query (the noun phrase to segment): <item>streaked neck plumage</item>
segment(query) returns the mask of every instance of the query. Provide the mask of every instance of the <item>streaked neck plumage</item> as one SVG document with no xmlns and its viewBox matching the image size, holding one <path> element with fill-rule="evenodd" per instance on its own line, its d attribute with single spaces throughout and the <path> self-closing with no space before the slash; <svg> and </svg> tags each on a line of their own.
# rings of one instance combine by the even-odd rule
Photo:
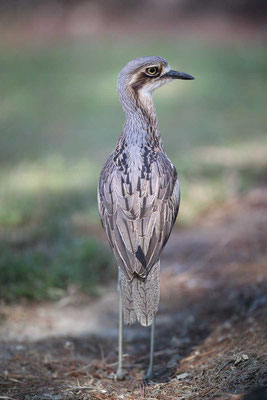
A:
<svg viewBox="0 0 267 400">
<path fill-rule="evenodd" d="M 125 122 L 121 136 L 119 141 L 122 141 L 128 145 L 134 144 L 134 145 L 138 144 L 142 147 L 147 143 L 162 150 L 162 145 L 158 125 L 158 121 L 154 104 L 151 92 L 145 90 L 145 88 L 137 89 L 136 90 L 132 87 L 126 84 L 123 80 L 118 86 L 118 91 L 122 107 L 125 113 Z"/>
</svg>

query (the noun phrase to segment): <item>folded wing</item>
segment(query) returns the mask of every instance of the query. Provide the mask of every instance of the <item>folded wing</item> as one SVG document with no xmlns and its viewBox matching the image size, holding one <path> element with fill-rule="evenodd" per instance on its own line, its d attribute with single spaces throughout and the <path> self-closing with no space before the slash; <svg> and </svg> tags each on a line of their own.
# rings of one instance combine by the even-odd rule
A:
<svg viewBox="0 0 267 400">
<path fill-rule="evenodd" d="M 98 195 L 99 213 L 110 244 L 119 265 L 128 279 L 132 280 L 134 276 L 145 278 L 155 263 L 159 260 L 160 254 L 169 237 L 179 209 L 179 184 L 175 168 L 165 154 L 159 152 L 147 171 L 142 163 L 137 169 L 126 168 L 126 170 L 118 168 L 114 163 L 112 155 L 108 160 L 100 176 Z"/>
</svg>

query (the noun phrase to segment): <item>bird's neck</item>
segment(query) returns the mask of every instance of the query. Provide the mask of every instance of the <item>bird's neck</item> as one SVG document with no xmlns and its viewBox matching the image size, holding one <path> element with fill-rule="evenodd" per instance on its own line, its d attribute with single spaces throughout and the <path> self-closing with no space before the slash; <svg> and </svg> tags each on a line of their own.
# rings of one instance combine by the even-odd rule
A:
<svg viewBox="0 0 267 400">
<path fill-rule="evenodd" d="M 132 94 L 128 97 L 126 102 L 121 99 L 122 104 L 126 117 L 123 131 L 121 136 L 128 145 L 138 145 L 142 147 L 147 143 L 155 147 L 162 148 L 161 140 L 158 125 L 158 121 L 154 104 L 151 93 L 141 92 L 137 94 Z"/>
</svg>

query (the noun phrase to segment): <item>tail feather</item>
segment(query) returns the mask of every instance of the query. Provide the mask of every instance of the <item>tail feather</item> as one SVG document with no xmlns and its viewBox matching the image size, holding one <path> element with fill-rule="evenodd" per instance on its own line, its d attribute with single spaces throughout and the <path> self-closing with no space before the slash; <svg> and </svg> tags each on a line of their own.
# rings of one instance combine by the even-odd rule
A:
<svg viewBox="0 0 267 400">
<path fill-rule="evenodd" d="M 135 277 L 130 283 L 122 273 L 122 279 L 121 283 L 122 291 L 122 298 L 124 321 L 127 325 L 133 323 L 137 319 L 139 323 L 144 326 L 148 326 L 151 325 L 153 318 L 157 311 L 160 295 L 160 285 L 159 281 L 160 269 L 160 264 L 158 261 L 152 268 L 145 280 L 141 280 Z"/>
<path fill-rule="evenodd" d="M 121 293 L 122 297 L 123 315 L 125 324 L 131 324 L 135 322 L 136 320 L 136 316 L 134 308 L 132 293 L 132 282 L 127 280 L 127 279 L 123 272 L 121 274 Z"/>
</svg>

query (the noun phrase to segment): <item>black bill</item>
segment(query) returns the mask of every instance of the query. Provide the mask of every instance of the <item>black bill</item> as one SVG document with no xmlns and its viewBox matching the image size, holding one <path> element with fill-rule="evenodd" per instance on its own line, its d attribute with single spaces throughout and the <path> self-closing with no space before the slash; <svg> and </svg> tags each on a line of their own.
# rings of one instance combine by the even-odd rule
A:
<svg viewBox="0 0 267 400">
<path fill-rule="evenodd" d="M 172 70 L 169 71 L 163 76 L 170 77 L 173 79 L 191 80 L 195 79 L 194 77 L 186 73 Z"/>
</svg>

